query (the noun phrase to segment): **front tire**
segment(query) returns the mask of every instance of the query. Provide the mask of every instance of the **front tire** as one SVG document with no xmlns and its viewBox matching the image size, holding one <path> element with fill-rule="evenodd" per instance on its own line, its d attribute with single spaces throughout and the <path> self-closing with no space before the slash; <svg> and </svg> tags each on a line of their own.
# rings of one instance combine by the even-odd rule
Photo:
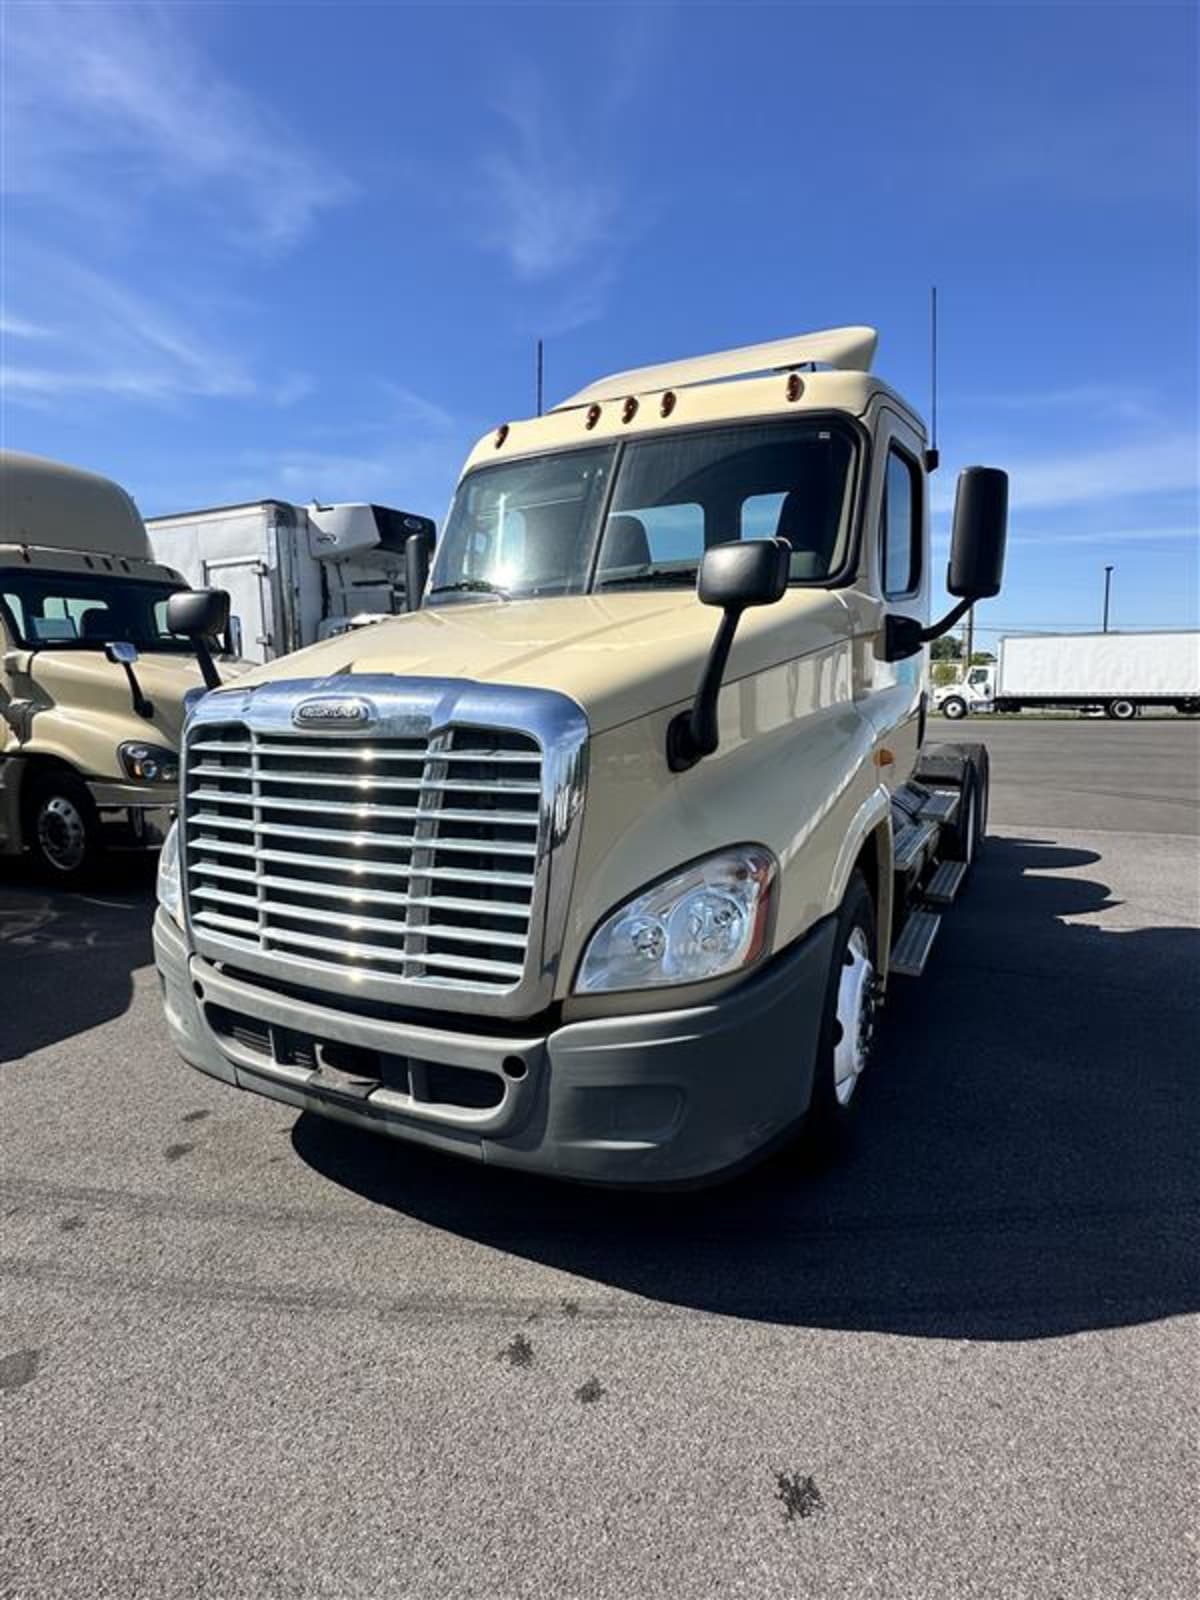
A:
<svg viewBox="0 0 1200 1600">
<path fill-rule="evenodd" d="M 951 720 L 959 720 L 966 717 L 968 709 L 966 701 L 958 696 L 950 696 L 942 702 L 941 710 L 944 716 Z"/>
<path fill-rule="evenodd" d="M 25 812 L 25 832 L 35 873 L 44 881 L 66 888 L 76 888 L 88 882 L 94 874 L 104 853 L 98 815 L 86 786 L 71 773 L 55 771 L 36 775 L 31 781 Z"/>
<path fill-rule="evenodd" d="M 840 908 L 826 993 L 810 1108 L 810 1120 L 818 1130 L 842 1130 L 849 1126 L 851 1115 L 861 1096 L 860 1079 L 873 1058 L 880 987 L 875 964 L 877 951 L 875 906 L 862 873 L 853 873 Z"/>
<path fill-rule="evenodd" d="M 1109 702 L 1106 708 L 1108 716 L 1115 720 L 1131 720 L 1136 714 L 1137 708 L 1135 703 L 1126 699 L 1118 699 Z"/>
</svg>

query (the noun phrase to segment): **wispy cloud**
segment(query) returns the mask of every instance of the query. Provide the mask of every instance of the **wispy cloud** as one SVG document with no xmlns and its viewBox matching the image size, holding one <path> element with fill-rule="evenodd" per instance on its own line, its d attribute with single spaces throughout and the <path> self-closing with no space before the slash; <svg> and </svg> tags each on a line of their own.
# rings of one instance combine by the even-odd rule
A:
<svg viewBox="0 0 1200 1600">
<path fill-rule="evenodd" d="M 1151 390 L 1118 383 L 1082 383 L 1069 386 L 1039 389 L 1035 388 L 958 396 L 951 401 L 953 405 L 976 412 L 999 412 L 1004 414 L 1057 413 L 1086 415 L 1094 422 L 1097 417 L 1130 421 L 1154 420 L 1161 412 L 1161 401 Z"/>
<path fill-rule="evenodd" d="M 440 518 L 445 509 L 463 452 L 458 438 L 423 438 L 409 435 L 371 450 L 337 451 L 303 447 L 244 451 L 231 458 L 189 461 L 182 471 L 174 463 L 169 476 L 147 475 L 129 483 L 145 516 L 174 514 L 182 509 L 275 497 L 301 504 L 316 500 L 326 503 L 366 500 Z"/>
<path fill-rule="evenodd" d="M 1010 533 L 1007 542 L 1009 547 L 1019 546 L 1039 548 L 1065 546 L 1122 545 L 1132 543 L 1200 543 L 1200 525 L 1194 522 L 1190 524 L 1162 526 L 1144 525 L 1131 528 L 1065 531 L 1061 530 L 1035 530 L 1023 529 Z M 935 543 L 940 549 L 949 546 L 949 530 L 935 537 Z"/>
<path fill-rule="evenodd" d="M 301 373 L 274 373 L 268 387 L 257 378 L 245 355 L 223 338 L 203 332 L 204 318 L 194 306 L 171 308 L 94 270 L 47 252 L 23 252 L 20 256 L 23 277 L 37 281 L 38 293 L 54 306 L 54 322 L 22 323 L 5 343 L 0 382 L 4 403 L 40 406 L 78 396 L 103 394 L 158 404 L 171 404 L 188 397 L 234 399 L 258 396 L 275 405 L 291 405 L 311 391 L 312 381 Z"/>
<path fill-rule="evenodd" d="M 1177 432 L 1120 444 L 1036 458 L 1003 461 L 1010 477 L 1010 508 L 1015 511 L 1072 507 L 1136 496 L 1195 493 L 1200 476 L 1195 437 L 1191 433 Z M 951 478 L 938 478 L 933 501 L 935 511 L 948 511 L 953 504 L 954 484 Z"/>
<path fill-rule="evenodd" d="M 529 62 L 509 60 L 497 76 L 505 88 L 492 102 L 496 132 L 477 162 L 477 181 L 468 187 L 474 242 L 503 260 L 518 285 L 538 290 L 536 331 L 551 335 L 565 333 L 601 316 L 624 250 L 641 228 L 626 183 L 613 158 L 612 126 L 641 96 L 662 34 L 663 17 L 635 9 L 625 16 L 587 80 L 573 83 L 570 106 L 562 104 L 555 86 Z"/>
<path fill-rule="evenodd" d="M 304 145 L 269 108 L 224 79 L 177 22 L 184 8 L 132 5 L 64 5 L 47 3 L 7 7 L 3 184 L 7 192 L 92 215 L 113 195 L 121 209 L 174 188 L 208 199 L 214 216 L 242 237 L 275 247 L 295 242 L 322 209 L 351 198 L 353 186 L 323 158 Z"/>
<path fill-rule="evenodd" d="M 6 312 L 0 312 L 0 337 L 5 339 L 38 340 L 53 337 L 53 330 L 39 324 Z"/>
<path fill-rule="evenodd" d="M 543 84 L 529 71 L 519 89 L 495 107 L 502 129 L 497 146 L 482 158 L 484 241 L 504 257 L 519 281 L 538 283 L 576 265 L 605 239 L 617 211 L 618 195 L 613 181 L 589 168 L 573 145 L 568 129 L 550 110 Z"/>
</svg>

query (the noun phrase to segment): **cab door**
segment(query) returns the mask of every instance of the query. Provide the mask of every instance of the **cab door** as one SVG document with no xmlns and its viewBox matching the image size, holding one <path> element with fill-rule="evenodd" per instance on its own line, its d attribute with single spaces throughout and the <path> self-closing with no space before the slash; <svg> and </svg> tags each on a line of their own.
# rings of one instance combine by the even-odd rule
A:
<svg viewBox="0 0 1200 1600">
<path fill-rule="evenodd" d="M 21 741 L 17 734 L 15 712 L 10 718 L 10 710 L 16 697 L 15 673 L 16 653 L 19 642 L 10 632 L 4 606 L 20 607 L 16 595 L 4 597 L 3 578 L 0 574 L 0 853 L 10 853 L 20 848 L 18 797 L 18 764 L 14 758 L 20 747 Z"/>
<path fill-rule="evenodd" d="M 888 790 L 895 790 L 911 778 L 925 734 L 927 684 L 926 649 L 901 661 L 886 661 L 884 647 L 886 616 L 910 616 L 926 624 L 929 616 L 928 519 L 925 472 L 922 463 L 924 442 L 913 423 L 886 404 L 879 407 L 874 420 L 870 484 L 865 506 L 858 582 L 848 598 L 856 615 L 855 630 L 860 640 L 856 692 L 874 735 L 873 757 L 878 779 Z"/>
</svg>

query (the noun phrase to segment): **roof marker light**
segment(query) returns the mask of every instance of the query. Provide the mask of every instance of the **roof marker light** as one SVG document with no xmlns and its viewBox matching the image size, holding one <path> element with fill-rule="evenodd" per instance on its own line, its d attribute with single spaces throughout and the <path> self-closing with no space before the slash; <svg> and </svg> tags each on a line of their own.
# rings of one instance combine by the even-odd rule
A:
<svg viewBox="0 0 1200 1600">
<path fill-rule="evenodd" d="M 797 373 L 793 372 L 788 376 L 786 391 L 786 397 L 789 402 L 794 402 L 800 399 L 804 392 L 804 383 Z"/>
<path fill-rule="evenodd" d="M 508 424 L 506 423 L 499 426 L 496 431 L 494 442 L 494 448 L 498 449 L 502 447 L 508 437 L 510 429 Z"/>
<path fill-rule="evenodd" d="M 586 416 L 585 427 L 590 430 L 594 428 L 600 419 L 601 413 L 601 406 L 594 402 L 589 408 Z"/>
<path fill-rule="evenodd" d="M 676 405 L 676 394 L 672 391 L 668 390 L 662 396 L 660 407 L 660 414 L 665 418 L 671 415 Z"/>
<path fill-rule="evenodd" d="M 631 422 L 637 414 L 638 408 L 638 400 L 633 397 L 627 397 L 623 404 L 622 411 L 622 421 L 627 424 Z"/>
</svg>

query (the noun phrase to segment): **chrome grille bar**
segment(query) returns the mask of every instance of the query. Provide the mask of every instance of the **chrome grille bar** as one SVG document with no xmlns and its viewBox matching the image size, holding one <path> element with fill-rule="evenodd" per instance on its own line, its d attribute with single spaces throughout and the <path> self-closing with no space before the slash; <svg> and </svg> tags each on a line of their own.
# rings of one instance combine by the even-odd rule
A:
<svg viewBox="0 0 1200 1600">
<path fill-rule="evenodd" d="M 185 915 L 197 951 L 211 961 L 306 988 L 327 989 L 351 1008 L 357 999 L 420 1005 L 424 991 L 438 990 L 423 1003 L 495 1014 L 527 1015 L 549 1003 L 563 934 L 583 781 L 587 725 L 575 704 L 547 691 L 490 687 L 447 680 L 372 678 L 365 676 L 218 690 L 199 702 L 187 727 L 183 762 L 181 843 L 186 886 Z M 346 726 L 323 705 L 307 718 L 293 714 L 308 701 L 335 699 L 369 705 Z"/>
<path fill-rule="evenodd" d="M 311 951 L 352 971 L 402 975 L 409 983 L 446 972 L 468 974 L 475 983 L 506 988 L 522 977 L 537 873 L 506 871 L 498 862 L 516 856 L 535 864 L 542 827 L 542 783 L 528 781 L 541 759 L 532 740 L 453 728 L 430 738 L 420 749 L 389 750 L 330 735 L 317 745 L 238 729 L 190 742 L 185 785 L 189 898 L 192 924 L 268 955 L 273 951 Z M 285 848 L 301 838 L 324 846 L 320 854 Z M 375 792 L 413 798 L 409 804 L 375 800 Z M 378 760 L 390 776 L 363 775 Z M 412 765 L 412 776 L 399 775 L 398 761 Z M 470 865 L 448 866 L 455 857 L 471 857 Z"/>
</svg>

